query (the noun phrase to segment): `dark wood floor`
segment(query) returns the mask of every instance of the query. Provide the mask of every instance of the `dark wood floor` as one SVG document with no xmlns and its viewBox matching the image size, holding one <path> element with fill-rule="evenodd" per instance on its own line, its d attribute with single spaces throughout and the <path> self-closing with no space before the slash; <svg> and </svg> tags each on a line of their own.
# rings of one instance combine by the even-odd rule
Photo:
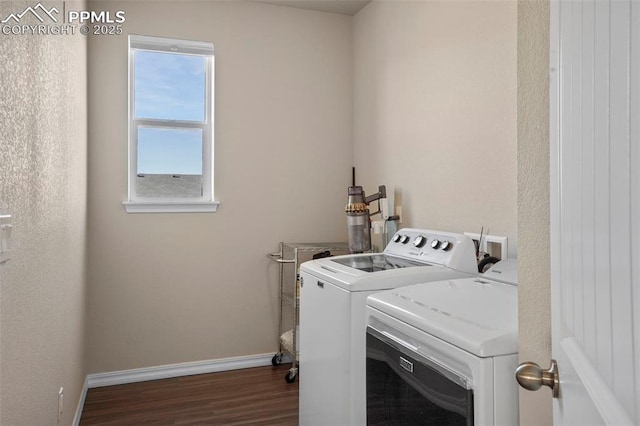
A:
<svg viewBox="0 0 640 426">
<path fill-rule="evenodd" d="M 263 367 L 151 381 L 89 389 L 81 418 L 80 425 L 139 425 L 143 424 L 170 425 L 298 425 L 298 379 L 292 384 L 286 383 L 285 376 L 291 364 L 284 364 L 277 367 Z"/>
</svg>

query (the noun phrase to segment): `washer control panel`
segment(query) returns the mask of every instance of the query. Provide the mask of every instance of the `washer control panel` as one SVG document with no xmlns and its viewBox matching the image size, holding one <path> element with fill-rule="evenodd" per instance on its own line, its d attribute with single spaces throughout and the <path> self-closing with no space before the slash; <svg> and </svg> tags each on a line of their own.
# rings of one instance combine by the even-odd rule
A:
<svg viewBox="0 0 640 426">
<path fill-rule="evenodd" d="M 477 263 L 475 259 L 475 247 L 471 238 L 462 234 L 411 228 L 404 228 L 395 233 L 384 250 L 385 254 L 393 255 L 441 265 L 449 266 L 455 269 L 464 270 L 469 269 L 471 273 L 477 270 Z"/>
</svg>

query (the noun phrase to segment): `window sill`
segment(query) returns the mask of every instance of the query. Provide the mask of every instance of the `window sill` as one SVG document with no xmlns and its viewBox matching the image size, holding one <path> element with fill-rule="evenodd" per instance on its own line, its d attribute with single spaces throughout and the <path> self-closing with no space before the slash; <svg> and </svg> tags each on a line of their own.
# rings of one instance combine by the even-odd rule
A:
<svg viewBox="0 0 640 426">
<path fill-rule="evenodd" d="M 220 203 L 218 201 L 202 202 L 151 202 L 125 201 L 123 204 L 126 212 L 129 213 L 215 213 Z"/>
</svg>

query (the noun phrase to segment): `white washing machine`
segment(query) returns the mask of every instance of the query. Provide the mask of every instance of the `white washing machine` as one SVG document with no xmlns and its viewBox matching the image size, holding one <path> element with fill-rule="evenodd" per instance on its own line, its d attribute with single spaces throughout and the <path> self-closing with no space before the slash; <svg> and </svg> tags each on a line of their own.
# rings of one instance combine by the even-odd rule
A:
<svg viewBox="0 0 640 426">
<path fill-rule="evenodd" d="M 367 425 L 501 425 L 510 426 L 518 424 L 518 389 L 514 374 L 517 364 L 517 265 L 515 260 L 505 260 L 497 263 L 482 275 L 475 278 L 458 279 L 414 285 L 372 295 L 367 301 L 366 363 L 367 401 Z"/>
<path fill-rule="evenodd" d="M 348 255 L 322 259 L 306 262 L 301 265 L 300 336 L 299 420 L 301 425 L 318 425 L 347 426 L 364 425 L 366 421 L 365 368 L 366 297 L 379 291 L 420 282 L 466 277 L 478 274 L 474 242 L 466 235 L 435 231 L 405 228 L 397 232 L 382 253 Z"/>
</svg>

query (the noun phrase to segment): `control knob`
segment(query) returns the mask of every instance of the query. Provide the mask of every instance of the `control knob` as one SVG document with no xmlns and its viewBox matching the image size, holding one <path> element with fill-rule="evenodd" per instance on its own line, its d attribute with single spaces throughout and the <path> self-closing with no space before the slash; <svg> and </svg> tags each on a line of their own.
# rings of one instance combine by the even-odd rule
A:
<svg viewBox="0 0 640 426">
<path fill-rule="evenodd" d="M 400 241 L 402 237 L 402 235 L 400 234 L 395 234 L 392 240 L 395 243 L 401 242 Z"/>
<path fill-rule="evenodd" d="M 400 242 L 403 244 L 407 244 L 409 242 L 410 238 L 409 236 L 405 235 L 403 235 Z"/>
<path fill-rule="evenodd" d="M 421 236 L 416 237 L 413 242 L 413 245 L 418 248 L 424 246 L 427 240 L 423 235 L 419 235 Z"/>
<path fill-rule="evenodd" d="M 440 250 L 446 251 L 450 250 L 452 247 L 453 246 L 451 242 L 447 241 L 443 241 L 440 247 L 442 249 Z"/>
<path fill-rule="evenodd" d="M 431 246 L 433 249 L 437 249 L 439 248 L 441 243 L 438 239 L 434 239 L 431 244 Z"/>
</svg>

